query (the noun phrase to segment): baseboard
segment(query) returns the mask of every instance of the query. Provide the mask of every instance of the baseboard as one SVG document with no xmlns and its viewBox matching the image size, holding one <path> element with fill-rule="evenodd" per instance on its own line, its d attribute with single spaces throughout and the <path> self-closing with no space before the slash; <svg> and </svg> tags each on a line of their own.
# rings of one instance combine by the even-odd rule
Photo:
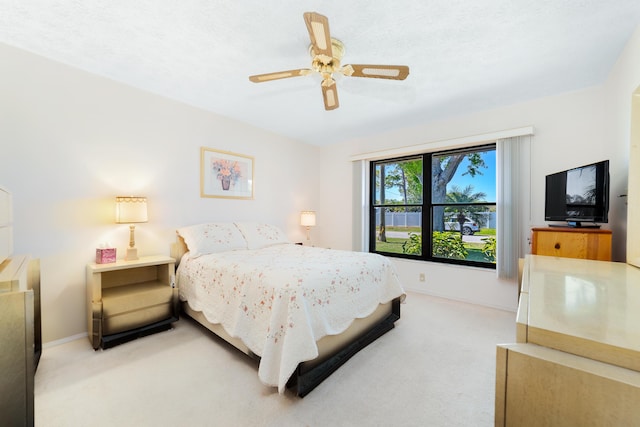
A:
<svg viewBox="0 0 640 427">
<path fill-rule="evenodd" d="M 56 340 L 43 343 L 43 349 L 53 347 L 73 341 L 80 339 L 87 339 L 89 333 L 85 332 L 83 333 L 82 333 L 67 337 Z"/>
<path fill-rule="evenodd" d="M 449 300 L 459 302 L 485 307 L 511 312 L 517 312 L 517 306 L 513 307 L 508 307 L 496 304 L 488 304 L 468 299 L 460 298 L 454 298 L 450 295 L 442 294 L 435 292 L 429 292 L 422 290 L 411 289 L 405 288 L 406 292 L 412 292 L 435 297 Z"/>
</svg>

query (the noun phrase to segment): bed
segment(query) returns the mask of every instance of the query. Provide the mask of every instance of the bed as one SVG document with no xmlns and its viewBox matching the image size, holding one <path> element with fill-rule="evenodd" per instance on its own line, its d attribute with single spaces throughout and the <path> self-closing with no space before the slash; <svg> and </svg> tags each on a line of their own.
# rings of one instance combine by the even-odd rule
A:
<svg viewBox="0 0 640 427">
<path fill-rule="evenodd" d="M 280 394 L 289 388 L 298 396 L 304 396 L 361 349 L 391 329 L 400 317 L 400 304 L 405 295 L 392 264 L 384 257 L 373 254 L 317 248 L 290 243 L 282 231 L 269 224 L 247 222 L 243 223 L 210 223 L 180 228 L 171 252 L 178 264 L 176 280 L 184 313 L 243 352 L 259 360 L 258 375 L 264 385 L 277 387 Z"/>
</svg>

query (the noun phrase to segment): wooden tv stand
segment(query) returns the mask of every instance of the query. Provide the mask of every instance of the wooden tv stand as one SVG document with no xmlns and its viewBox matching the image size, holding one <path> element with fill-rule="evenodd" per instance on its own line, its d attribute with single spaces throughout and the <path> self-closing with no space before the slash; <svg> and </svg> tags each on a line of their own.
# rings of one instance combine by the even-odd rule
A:
<svg viewBox="0 0 640 427">
<path fill-rule="evenodd" d="M 566 227 L 536 227 L 532 229 L 531 240 L 531 253 L 535 255 L 544 255 L 560 257 L 589 259 L 594 260 L 611 261 L 612 243 L 612 234 L 611 230 L 596 228 Z"/>
</svg>

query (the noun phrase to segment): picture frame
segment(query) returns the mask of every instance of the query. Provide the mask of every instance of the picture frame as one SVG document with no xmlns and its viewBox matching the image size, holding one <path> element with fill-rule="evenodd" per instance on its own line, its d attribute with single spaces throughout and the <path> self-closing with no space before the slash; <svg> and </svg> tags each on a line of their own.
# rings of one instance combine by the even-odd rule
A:
<svg viewBox="0 0 640 427">
<path fill-rule="evenodd" d="M 203 197 L 237 199 L 253 199 L 254 195 L 254 158 L 246 155 L 204 147 L 201 147 L 200 164 L 200 195 Z"/>
</svg>

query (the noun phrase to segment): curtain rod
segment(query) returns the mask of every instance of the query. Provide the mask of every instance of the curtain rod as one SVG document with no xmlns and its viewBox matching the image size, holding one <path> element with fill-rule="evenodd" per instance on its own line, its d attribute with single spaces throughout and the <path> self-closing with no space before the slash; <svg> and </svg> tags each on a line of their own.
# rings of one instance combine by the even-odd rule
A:
<svg viewBox="0 0 640 427">
<path fill-rule="evenodd" d="M 527 126 L 518 128 L 510 129 L 484 134 L 473 135 L 464 137 L 436 141 L 384 150 L 359 154 L 350 157 L 350 161 L 373 160 L 384 158 L 396 157 L 433 151 L 443 148 L 453 148 L 473 145 L 484 142 L 490 142 L 502 139 L 535 134 L 533 126 Z"/>
</svg>

